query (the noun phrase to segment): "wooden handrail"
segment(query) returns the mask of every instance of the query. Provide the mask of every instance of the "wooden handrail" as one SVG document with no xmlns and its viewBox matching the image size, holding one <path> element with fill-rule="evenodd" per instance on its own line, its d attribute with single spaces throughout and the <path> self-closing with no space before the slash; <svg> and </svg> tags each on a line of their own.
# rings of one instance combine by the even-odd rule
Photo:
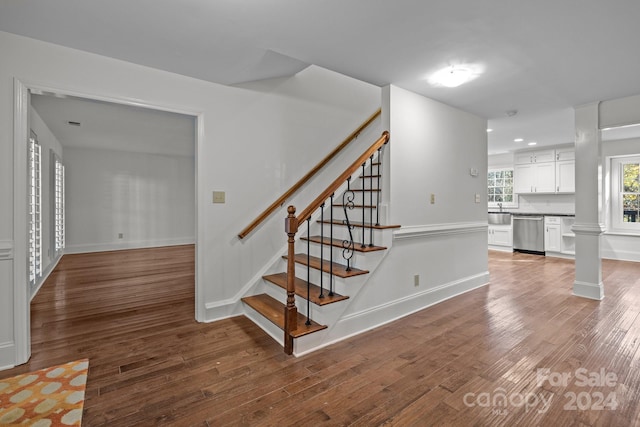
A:
<svg viewBox="0 0 640 427">
<path fill-rule="evenodd" d="M 381 147 L 389 141 L 390 135 L 388 131 L 384 131 L 379 139 L 375 142 L 348 168 L 330 185 L 305 209 L 297 216 L 297 223 L 300 224 L 307 220 L 338 188 L 351 176 Z"/>
<path fill-rule="evenodd" d="M 276 200 L 237 235 L 240 239 L 244 238 L 277 209 L 283 205 L 289 197 L 290 197 L 321 169 L 339 153 L 381 114 L 381 109 L 379 109 L 373 114 L 355 130 L 341 143 L 324 158 L 318 164 L 299 180 L 288 190 Z"/>
</svg>

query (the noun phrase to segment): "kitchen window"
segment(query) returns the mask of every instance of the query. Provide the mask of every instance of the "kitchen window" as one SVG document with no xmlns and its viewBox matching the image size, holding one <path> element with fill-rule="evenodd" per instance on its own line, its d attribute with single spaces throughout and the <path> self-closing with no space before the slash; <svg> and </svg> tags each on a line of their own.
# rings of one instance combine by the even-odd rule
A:
<svg viewBox="0 0 640 427">
<path fill-rule="evenodd" d="M 502 169 L 490 169 L 488 172 L 488 205 L 491 207 L 498 207 L 500 202 L 504 207 L 513 207 L 517 206 L 517 201 L 513 189 L 513 179 L 514 173 L 512 168 L 504 168 Z"/>
<path fill-rule="evenodd" d="M 612 218 L 611 225 L 614 230 L 636 232 L 640 232 L 640 156 L 630 156 L 626 157 L 616 157 L 612 159 L 611 166 L 611 183 L 612 187 L 611 196 L 611 208 Z"/>
</svg>

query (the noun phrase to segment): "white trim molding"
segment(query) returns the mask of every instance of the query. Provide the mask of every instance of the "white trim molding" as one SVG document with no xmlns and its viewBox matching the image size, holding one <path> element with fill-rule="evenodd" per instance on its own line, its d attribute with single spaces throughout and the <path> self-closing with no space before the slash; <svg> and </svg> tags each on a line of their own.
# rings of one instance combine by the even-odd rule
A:
<svg viewBox="0 0 640 427">
<path fill-rule="evenodd" d="M 14 255 L 13 254 L 13 241 L 11 240 L 0 240 L 0 261 L 5 260 L 13 260 Z"/>
<path fill-rule="evenodd" d="M 425 238 L 434 236 L 451 235 L 470 233 L 486 233 L 488 228 L 488 222 L 462 222 L 460 223 L 448 223 L 413 226 L 405 226 L 394 232 L 394 239 L 399 240 L 413 238 Z"/>
<path fill-rule="evenodd" d="M 183 238 L 178 238 L 136 241 L 128 241 L 120 243 L 101 243 L 91 244 L 69 245 L 65 248 L 65 254 L 73 254 L 112 251 L 134 249 L 171 246 L 190 245 L 195 244 L 195 237 L 185 237 Z"/>
<path fill-rule="evenodd" d="M 605 230 L 604 224 L 598 223 L 576 223 L 571 227 L 572 231 L 576 234 L 596 236 L 603 234 Z"/>
<path fill-rule="evenodd" d="M 585 282 L 576 280 L 573 286 L 573 290 L 572 294 L 576 296 L 599 301 L 604 299 L 604 286 L 602 282 L 598 283 L 599 284 Z"/>
</svg>

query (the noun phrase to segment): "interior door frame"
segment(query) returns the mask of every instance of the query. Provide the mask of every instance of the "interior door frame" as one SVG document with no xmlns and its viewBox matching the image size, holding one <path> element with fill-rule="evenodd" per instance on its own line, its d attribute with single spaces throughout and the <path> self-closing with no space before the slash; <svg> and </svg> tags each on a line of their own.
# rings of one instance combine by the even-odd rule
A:
<svg viewBox="0 0 640 427">
<path fill-rule="evenodd" d="M 30 311 L 31 294 L 28 278 L 28 266 L 27 245 L 28 239 L 27 154 L 27 140 L 30 132 L 28 120 L 30 91 L 43 92 L 65 96 L 74 96 L 94 100 L 181 114 L 194 117 L 196 122 L 195 142 L 195 166 L 194 183 L 195 205 L 195 319 L 199 321 L 205 321 L 204 290 L 199 280 L 203 275 L 204 257 L 200 250 L 198 229 L 204 229 L 204 220 L 199 213 L 198 158 L 204 139 L 204 112 L 168 105 L 160 105 L 137 99 L 110 96 L 105 94 L 85 93 L 58 87 L 54 87 L 25 81 L 14 77 L 14 175 L 13 195 L 14 210 L 13 233 L 14 237 L 13 248 L 13 280 L 14 308 L 13 319 L 14 325 L 15 365 L 26 363 L 31 356 Z"/>
</svg>

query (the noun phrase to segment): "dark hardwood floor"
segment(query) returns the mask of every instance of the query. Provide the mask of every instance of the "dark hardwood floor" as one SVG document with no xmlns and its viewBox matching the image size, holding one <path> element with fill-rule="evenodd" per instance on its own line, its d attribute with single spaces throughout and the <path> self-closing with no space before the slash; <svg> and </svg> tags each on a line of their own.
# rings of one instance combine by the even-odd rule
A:
<svg viewBox="0 0 640 427">
<path fill-rule="evenodd" d="M 244 425 L 277 426 L 351 425 L 542 426 L 627 426 L 640 424 L 640 263 L 602 261 L 606 297 L 601 303 L 572 296 L 573 261 L 520 254 L 490 253 L 491 284 L 374 330 L 298 359 L 284 355 L 281 347 L 243 316 L 205 325 L 194 322 L 194 247 L 186 246 L 65 256 L 32 303 L 32 359 L 26 364 L 0 373 L 2 378 L 88 356 L 90 363 L 83 425 L 88 426 L 211 426 Z"/>
</svg>

